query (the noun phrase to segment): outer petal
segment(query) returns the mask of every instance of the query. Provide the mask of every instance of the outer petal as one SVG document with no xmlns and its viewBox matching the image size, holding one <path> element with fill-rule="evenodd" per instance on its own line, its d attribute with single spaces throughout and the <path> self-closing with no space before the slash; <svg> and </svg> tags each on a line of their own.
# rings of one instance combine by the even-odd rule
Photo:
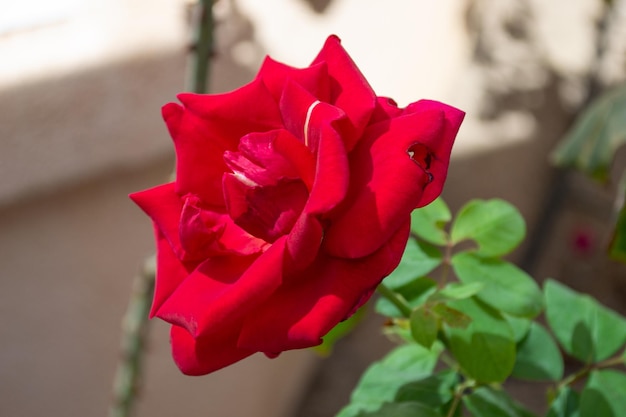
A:
<svg viewBox="0 0 626 417">
<path fill-rule="evenodd" d="M 322 337 L 336 325 L 353 313 L 356 307 L 364 303 L 381 280 L 395 268 L 400 261 L 409 233 L 409 222 L 406 216 L 403 226 L 396 231 L 391 240 L 375 253 L 367 257 L 353 260 L 336 258 L 322 254 L 318 255 L 317 261 L 304 271 L 298 272 L 298 277 L 282 287 L 256 311 L 246 317 L 238 344 L 241 348 L 273 353 L 291 349 L 304 348 L 319 344 Z"/>
<path fill-rule="evenodd" d="M 339 37 L 330 36 L 314 61 L 312 65 L 323 62 L 327 63 L 330 78 L 335 82 L 331 82 L 331 94 L 330 103 L 342 109 L 347 115 L 351 123 L 350 131 L 346 136 L 346 146 L 348 150 L 352 149 L 362 134 L 368 123 L 376 105 L 376 95 L 356 65 L 341 45 Z"/>
<path fill-rule="evenodd" d="M 370 120 L 370 124 L 374 124 L 379 122 L 386 121 L 401 116 L 404 110 L 398 107 L 396 102 L 393 99 L 385 97 L 377 97 L 377 102 L 376 107 L 374 111 Z"/>
<path fill-rule="evenodd" d="M 266 57 L 256 78 L 261 79 L 276 101 L 279 101 L 286 82 L 295 82 L 320 101 L 328 101 L 330 96 L 330 80 L 328 74 L 328 69 L 325 63 L 316 64 L 306 68 L 298 69 L 276 61 L 269 57 Z"/>
<path fill-rule="evenodd" d="M 161 306 L 198 265 L 196 262 L 183 262 L 174 254 L 169 243 L 161 232 L 159 228 L 155 226 L 155 238 L 157 246 L 157 252 L 156 256 L 157 262 L 157 266 L 155 282 L 155 289 L 152 306 L 149 314 L 150 318 L 154 317 Z"/>
<path fill-rule="evenodd" d="M 236 345 L 240 326 L 232 325 L 233 326 L 221 328 L 221 332 L 205 337 L 201 337 L 196 339 L 183 328 L 176 326 L 172 326 L 170 335 L 172 351 L 172 355 L 176 364 L 184 374 L 196 376 L 206 374 L 220 369 L 236 362 L 254 353 L 253 351 L 238 348 Z"/>
<path fill-rule="evenodd" d="M 225 150 L 236 150 L 240 137 L 251 132 L 261 132 L 281 127 L 282 124 L 276 103 L 261 81 L 258 80 L 228 94 L 212 95 L 182 94 L 178 97 L 185 107 L 172 103 L 163 107 L 163 115 L 175 144 L 177 159 L 177 168 L 176 191 L 180 194 L 193 193 L 199 195 L 206 203 L 218 206 L 224 205 L 221 190 L 221 176 L 227 169 L 222 157 Z"/>
<path fill-rule="evenodd" d="M 422 207 L 429 204 L 441 194 L 447 175 L 451 152 L 454 141 L 465 115 L 465 113 L 458 109 L 436 101 L 426 100 L 421 100 L 408 106 L 405 110 L 404 114 L 426 114 L 433 110 L 443 112 L 443 126 L 439 136 L 426 136 L 419 142 L 431 149 L 434 157 L 431 162 L 429 170 L 433 177 L 433 179 L 425 189 L 421 199 L 416 207 Z"/>
<path fill-rule="evenodd" d="M 445 112 L 440 108 L 430 108 L 425 111 L 411 114 L 374 125 L 367 130 L 364 138 L 351 154 L 351 186 L 350 195 L 346 200 L 351 205 L 342 207 L 342 214 L 334 220 L 327 232 L 325 239 L 325 247 L 332 255 L 357 259 L 373 252 L 397 230 L 403 220 L 422 201 L 424 189 L 433 179 L 433 175 L 429 172 L 430 160 L 440 158 L 447 160 L 448 156 L 431 155 L 430 145 L 437 146 L 441 140 L 452 140 L 445 116 Z M 419 160 L 411 154 L 419 146 L 420 152 L 428 147 L 424 155 L 418 155 L 425 160 Z"/>
<path fill-rule="evenodd" d="M 268 298 L 282 283 L 282 266 L 284 257 L 285 237 L 282 237 L 262 255 L 258 257 L 253 256 L 245 257 L 235 256 L 210 258 L 202 264 L 181 283 L 157 312 L 157 316 L 173 324 L 184 328 L 195 337 L 222 332 L 222 328 L 231 325 Z"/>
<path fill-rule="evenodd" d="M 175 193 L 175 187 L 174 183 L 168 183 L 147 190 L 134 193 L 129 196 L 153 221 L 158 229 L 169 243 L 173 251 L 180 259 L 184 259 L 184 251 L 180 241 L 179 230 L 179 226 L 180 218 L 183 207 L 183 202 L 179 195 Z"/>
</svg>

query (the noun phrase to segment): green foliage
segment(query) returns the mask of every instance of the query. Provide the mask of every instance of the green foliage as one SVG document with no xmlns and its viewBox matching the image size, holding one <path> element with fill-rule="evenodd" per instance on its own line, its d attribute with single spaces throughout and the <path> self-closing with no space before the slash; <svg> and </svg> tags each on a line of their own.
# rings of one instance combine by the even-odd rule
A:
<svg viewBox="0 0 626 417">
<path fill-rule="evenodd" d="M 503 200 L 494 199 L 490 200 L 472 200 L 461 209 L 452 225 L 451 236 L 451 243 L 456 244 L 464 240 L 473 240 L 479 247 L 477 254 L 486 257 L 502 256 L 512 251 L 522 240 L 525 234 L 525 222 L 516 208 Z"/>
<path fill-rule="evenodd" d="M 611 370 L 592 371 L 588 382 L 582 392 L 580 398 L 580 417 L 623 417 L 626 407 L 626 373 Z"/>
<path fill-rule="evenodd" d="M 545 283 L 546 313 L 547 320 L 558 341 L 565 351 L 579 360 L 586 363 L 593 363 L 606 359 L 613 354 L 626 343 L 626 320 L 616 313 L 601 305 L 588 295 L 578 293 L 553 280 L 549 280 Z"/>
<path fill-rule="evenodd" d="M 408 303 L 411 307 L 415 308 L 422 304 L 433 294 L 437 291 L 437 282 L 427 277 L 419 277 L 402 286 L 394 288 L 394 291 Z M 384 298 L 380 298 L 376 304 L 376 311 L 381 314 L 390 317 L 402 317 L 402 312 L 388 300 Z M 383 281 L 387 283 L 389 277 Z"/>
<path fill-rule="evenodd" d="M 414 309 L 410 317 L 410 327 L 411 335 L 417 343 L 429 349 L 437 339 L 437 334 L 440 326 L 439 319 L 428 307 L 423 305 L 415 309 Z"/>
<path fill-rule="evenodd" d="M 463 252 L 452 257 L 451 261 L 454 271 L 460 280 L 466 284 L 473 283 L 483 284 L 483 289 L 476 295 L 482 301 L 499 310 L 514 316 L 533 318 L 541 312 L 543 305 L 541 290 L 531 277 L 513 264 L 497 258 L 482 258 L 473 253 Z"/>
<path fill-rule="evenodd" d="M 440 350 L 436 348 L 429 350 L 415 344 L 409 344 L 396 348 L 380 361 L 373 363 L 364 374 L 351 395 L 351 404 L 340 412 L 337 417 L 350 417 L 357 416 L 362 411 L 376 411 L 386 402 L 393 402 L 398 390 L 405 384 L 430 375 L 436 365 Z"/>
<path fill-rule="evenodd" d="M 385 279 L 385 283 L 391 288 L 397 288 L 411 282 L 417 278 L 428 274 L 441 264 L 443 257 L 439 249 L 423 241 L 409 240 L 405 249 L 400 265 Z"/>
<path fill-rule="evenodd" d="M 480 387 L 471 394 L 464 397 L 464 404 L 474 417 L 533 417 L 534 415 L 515 402 L 503 391 L 499 390 L 495 390 L 489 387 Z"/>
<path fill-rule="evenodd" d="M 552 337 L 545 328 L 536 322 L 532 322 L 527 334 L 517 346 L 517 353 L 515 365 L 512 374 L 513 377 L 525 380 L 550 381 L 559 381 L 563 376 L 564 366 L 562 356 L 556 343 Z"/>
<path fill-rule="evenodd" d="M 437 245 L 445 245 L 448 239 L 448 235 L 445 230 L 445 226 L 452 218 L 450 210 L 442 198 L 438 198 L 430 204 L 418 210 L 413 211 L 411 217 L 411 228 L 412 232 L 427 242 Z"/>
<path fill-rule="evenodd" d="M 580 415 L 579 409 L 580 395 L 568 386 L 562 388 L 552 403 L 549 409 L 546 417 L 579 417 Z"/>
<path fill-rule="evenodd" d="M 322 356 L 326 356 L 332 353 L 333 348 L 336 342 L 344 336 L 352 331 L 355 326 L 362 320 L 366 312 L 366 306 L 363 306 L 356 311 L 353 315 L 346 320 L 342 321 L 323 337 L 322 343 L 312 349 Z"/>
<path fill-rule="evenodd" d="M 604 182 L 610 178 L 611 165 L 618 149 L 626 143 L 626 83 L 605 93 L 592 103 L 581 115 L 553 154 L 553 161 L 558 165 L 569 168 L 575 168 L 585 173 L 592 178 Z M 624 196 L 626 192 L 626 173 L 623 173 L 616 200 L 617 220 L 613 233 L 613 237 L 608 250 L 609 256 L 616 260 L 626 263 L 626 209 Z"/>
<path fill-rule="evenodd" d="M 610 257 L 621 262 L 626 263 L 626 186 L 626 172 L 622 178 L 619 185 L 617 201 L 620 206 L 615 226 L 613 231 L 613 235 L 610 243 L 608 252 Z"/>
<path fill-rule="evenodd" d="M 413 402 L 402 402 L 400 403 L 385 403 L 380 409 L 370 412 L 362 412 L 357 415 L 357 417 L 441 417 L 441 414 L 421 404 Z"/>
<path fill-rule="evenodd" d="M 396 396 L 395 400 L 401 402 L 416 402 L 424 405 L 436 410 L 441 410 L 453 400 L 455 387 L 459 382 L 459 377 L 456 372 L 450 370 L 446 370 L 407 384 L 401 387 Z"/>
<path fill-rule="evenodd" d="M 608 368 L 626 363 L 626 320 L 587 295 L 578 293 L 553 280 L 546 280 L 543 291 L 529 275 L 501 257 L 512 252 L 521 241 L 525 232 L 524 222 L 514 206 L 500 200 L 474 200 L 462 207 L 454 219 L 443 200 L 416 211 L 412 217 L 412 235 L 398 270 L 384 280 L 376 310 L 389 318 L 386 331 L 405 343 L 368 369 L 352 394 L 351 402 L 337 417 L 435 417 L 531 417 L 535 416 L 510 397 L 501 385 L 510 378 L 551 383 L 547 417 L 621 416 L 626 407 L 626 373 Z M 580 369 L 569 375 L 564 375 L 563 351 L 581 362 Z"/>
<path fill-rule="evenodd" d="M 496 310 L 474 298 L 452 302 L 451 306 L 463 312 L 472 319 L 471 324 L 466 328 L 446 328 L 446 334 L 449 349 L 465 373 L 471 378 L 484 383 L 504 381 L 511 372 L 515 362 L 515 343 L 512 329 L 504 317 Z"/>
<path fill-rule="evenodd" d="M 604 181 L 610 176 L 610 166 L 617 149 L 626 142 L 626 84 L 620 87 L 610 91 L 601 96 L 586 109 L 560 144 L 553 156 L 555 163 L 564 167 L 576 168 L 599 180 Z"/>
</svg>

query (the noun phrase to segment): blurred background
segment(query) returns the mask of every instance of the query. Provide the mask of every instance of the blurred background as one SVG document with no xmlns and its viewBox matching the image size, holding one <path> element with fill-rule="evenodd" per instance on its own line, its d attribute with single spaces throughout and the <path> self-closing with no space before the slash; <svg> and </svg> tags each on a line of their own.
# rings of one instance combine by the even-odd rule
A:
<svg viewBox="0 0 626 417">
<path fill-rule="evenodd" d="M 153 248 L 151 227 L 147 218 L 129 200 L 126 194 L 164 182 L 173 170 L 173 149 L 160 115 L 160 107 L 185 88 L 186 57 L 190 42 L 190 2 L 182 0 L 32 0 L 28 2 L 5 1 L 0 16 L 0 372 L 0 416 L 105 416 L 111 396 L 111 385 L 119 353 L 120 322 L 129 299 L 132 280 Z M 536 278 L 557 277 L 578 290 L 591 292 L 612 308 L 625 312 L 626 269 L 607 260 L 603 252 L 610 233 L 614 188 L 602 187 L 579 175 L 555 170 L 548 157 L 582 107 L 603 89 L 624 79 L 626 56 L 626 10 L 625 1 L 575 0 L 397 0 L 393 2 L 366 0 L 217 0 L 213 8 L 217 20 L 215 52 L 210 83 L 212 93 L 231 90 L 252 80 L 265 54 L 295 66 L 307 66 L 330 33 L 337 34 L 378 95 L 391 96 L 402 106 L 421 98 L 437 99 L 466 110 L 468 116 L 458 136 L 444 196 L 454 210 L 470 198 L 503 198 L 518 206 L 529 224 L 529 239 L 513 258 Z M 329 417 L 344 405 L 362 370 L 391 347 L 380 331 L 381 320 L 371 313 L 360 327 L 336 346 L 333 356 L 322 358 L 309 351 L 288 352 L 271 361 L 260 354 L 206 377 L 182 377 L 169 356 L 168 325 L 153 321 L 137 416 Z M 616 154 L 616 176 L 626 161 L 625 153 Z"/>
</svg>

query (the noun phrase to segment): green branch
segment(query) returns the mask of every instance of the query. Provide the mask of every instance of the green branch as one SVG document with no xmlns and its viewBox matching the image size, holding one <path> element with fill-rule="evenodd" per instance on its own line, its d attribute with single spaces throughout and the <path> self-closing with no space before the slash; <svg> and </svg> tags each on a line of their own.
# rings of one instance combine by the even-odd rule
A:
<svg viewBox="0 0 626 417">
<path fill-rule="evenodd" d="M 153 256 L 146 260 L 141 272 L 134 280 L 130 302 L 122 323 L 121 357 L 116 372 L 113 389 L 113 398 L 108 417 L 125 417 L 130 416 L 134 405 L 140 381 L 144 347 L 148 336 L 148 316 L 153 297 L 155 283 L 156 265 L 155 257 Z M 213 52 L 213 35 L 214 23 L 212 7 L 213 0 L 200 0 L 197 5 L 198 18 L 195 23 L 195 36 L 189 64 L 188 90 L 197 93 L 205 93 L 208 89 L 210 59 Z"/>
<path fill-rule="evenodd" d="M 214 0 L 201 0 L 197 3 L 195 13 L 196 21 L 194 38 L 192 46 L 192 52 L 189 59 L 189 72 L 187 90 L 191 92 L 202 94 L 208 92 L 208 86 L 210 63 L 214 48 L 214 20 L 212 6 Z"/>
<path fill-rule="evenodd" d="M 588 365 L 584 367 L 580 370 L 568 376 L 559 382 L 556 387 L 557 392 L 566 386 L 571 385 L 584 378 L 588 376 L 592 371 L 611 367 L 615 366 L 624 365 L 624 359 L 623 354 L 619 355 L 608 359 L 594 364 Z"/>
<path fill-rule="evenodd" d="M 409 318 L 411 314 L 413 309 L 403 297 L 399 294 L 395 292 L 385 285 L 381 283 L 377 288 L 377 291 L 385 298 L 397 307 L 403 315 L 407 318 Z"/>
<path fill-rule="evenodd" d="M 143 351 L 147 340 L 149 323 L 148 316 L 153 296 L 155 281 L 156 262 L 154 256 L 146 260 L 141 272 L 134 280 L 130 301 L 122 323 L 121 354 L 115 377 L 113 389 L 113 400 L 109 412 L 109 417 L 126 417 L 131 415 L 134 402 L 139 386 L 142 364 Z"/>
</svg>

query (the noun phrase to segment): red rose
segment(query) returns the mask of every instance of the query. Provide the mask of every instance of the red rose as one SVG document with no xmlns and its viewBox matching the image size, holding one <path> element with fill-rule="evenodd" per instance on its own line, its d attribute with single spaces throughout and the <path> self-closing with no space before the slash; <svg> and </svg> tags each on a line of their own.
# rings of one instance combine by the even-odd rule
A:
<svg viewBox="0 0 626 417">
<path fill-rule="evenodd" d="M 462 111 L 434 101 L 418 101 L 401 110 L 391 99 L 377 97 L 336 37 L 331 35 L 309 68 L 295 69 L 267 58 L 254 81 L 233 92 L 216 95 L 180 94 L 182 105 L 171 103 L 163 107 L 163 115 L 175 145 L 177 160 L 176 181 L 131 195 L 132 199 L 153 219 L 157 245 L 157 275 L 152 314 L 172 324 L 171 339 L 174 360 L 185 374 L 207 374 L 260 351 L 273 358 L 284 350 L 315 346 L 334 325 L 348 317 L 369 298 L 380 281 L 398 265 L 408 237 L 411 210 L 429 203 L 439 195 L 445 180 L 452 144 L 463 117 Z"/>
</svg>

